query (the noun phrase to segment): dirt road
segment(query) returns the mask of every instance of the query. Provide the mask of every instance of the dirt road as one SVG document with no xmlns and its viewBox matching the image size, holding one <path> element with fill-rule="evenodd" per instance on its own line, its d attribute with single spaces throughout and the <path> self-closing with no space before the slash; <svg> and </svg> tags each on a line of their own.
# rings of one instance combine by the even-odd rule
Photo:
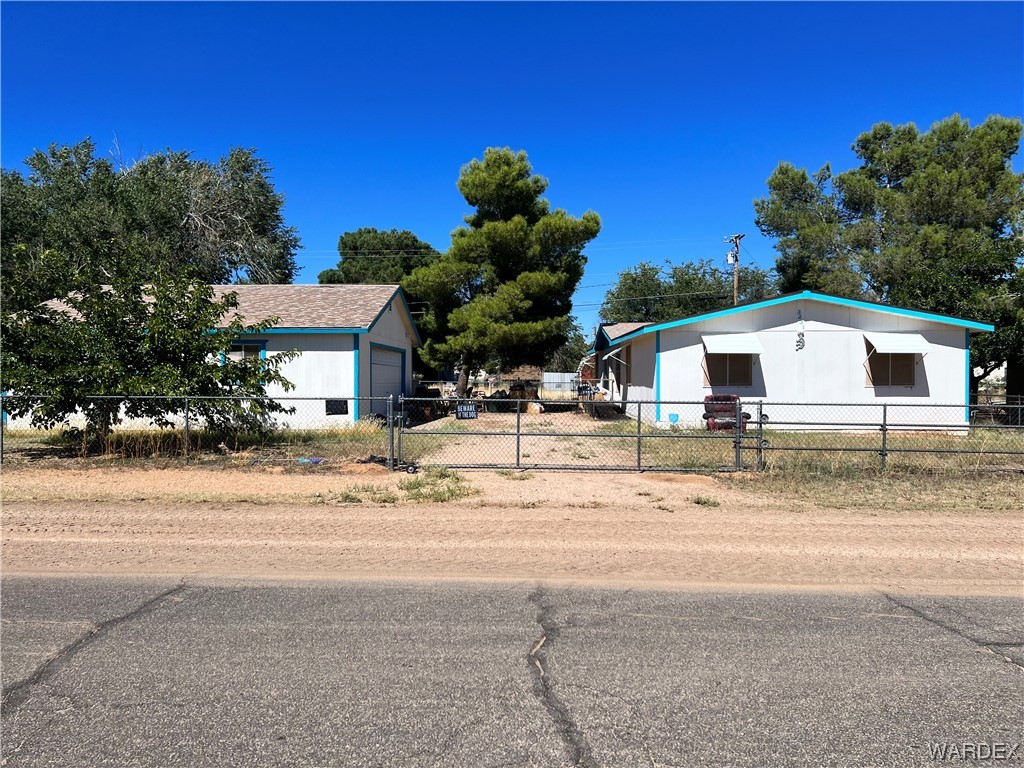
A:
<svg viewBox="0 0 1024 768">
<path fill-rule="evenodd" d="M 627 584 L 846 590 L 882 589 L 924 593 L 1020 594 L 1024 564 L 1024 492 L 1020 481 L 931 483 L 924 490 L 918 481 L 780 483 L 749 476 L 722 478 L 667 474 L 515 473 L 476 472 L 438 482 L 457 491 L 448 502 L 414 501 L 409 477 L 353 467 L 350 472 L 301 474 L 196 470 L 20 470 L 4 473 L 3 570 L 7 573 L 109 573 L 408 578 L 431 577 L 514 579 L 526 578 Z"/>
</svg>

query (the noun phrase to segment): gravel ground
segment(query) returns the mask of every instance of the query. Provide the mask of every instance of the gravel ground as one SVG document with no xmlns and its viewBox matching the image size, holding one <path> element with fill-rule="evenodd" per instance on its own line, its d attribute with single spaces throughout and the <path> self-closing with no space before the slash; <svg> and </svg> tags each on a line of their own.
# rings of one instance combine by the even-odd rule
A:
<svg viewBox="0 0 1024 768">
<path fill-rule="evenodd" d="M 540 578 L 571 582 L 855 591 L 877 589 L 923 593 L 1020 595 L 1024 528 L 1019 482 L 989 489 L 974 483 L 925 494 L 908 485 L 867 487 L 855 497 L 842 487 L 811 483 L 780 491 L 758 478 L 723 478 L 656 473 L 466 473 L 456 487 L 466 496 L 441 503 L 411 502 L 407 477 L 373 465 L 356 465 L 341 473 L 167 469 L 17 470 L 4 475 L 3 560 L 5 573 L 97 573 L 237 576 L 509 579 Z"/>
</svg>

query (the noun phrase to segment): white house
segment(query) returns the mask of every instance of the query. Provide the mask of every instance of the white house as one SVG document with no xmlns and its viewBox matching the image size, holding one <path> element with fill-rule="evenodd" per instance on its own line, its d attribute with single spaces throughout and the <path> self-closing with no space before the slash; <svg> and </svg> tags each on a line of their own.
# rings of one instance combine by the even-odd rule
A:
<svg viewBox="0 0 1024 768">
<path fill-rule="evenodd" d="M 301 355 L 283 365 L 280 372 L 296 387 L 286 393 L 279 385 L 268 387 L 267 394 L 294 408 L 294 413 L 274 416 L 277 422 L 290 427 L 323 427 L 349 424 L 370 412 L 387 413 L 387 397 L 413 394 L 412 355 L 420 341 L 402 291 L 397 285 L 302 285 L 278 284 L 213 286 L 216 297 L 232 292 L 238 295 L 237 313 L 250 325 L 276 316 L 280 321 L 261 333 L 243 337 L 233 344 L 231 356 L 265 357 L 297 348 Z M 4 424 L 16 428 L 29 428 L 29 416 L 9 421 L 4 413 Z M 71 312 L 60 301 L 50 303 Z M 124 426 L 139 426 L 126 421 Z"/>
<path fill-rule="evenodd" d="M 338 284 L 334 285 L 235 285 L 214 287 L 217 296 L 232 292 L 238 295 L 237 313 L 251 324 L 276 315 L 280 322 L 260 334 L 244 337 L 233 345 L 232 355 L 264 357 L 297 348 L 301 355 L 282 366 L 281 372 L 296 388 L 286 393 L 278 386 L 268 388 L 268 395 L 283 398 L 316 398 L 311 401 L 286 403 L 296 407 L 296 414 L 278 418 L 292 426 L 321 426 L 351 422 L 369 412 L 386 413 L 386 399 L 360 402 L 354 398 L 386 398 L 412 394 L 412 350 L 421 343 L 401 289 L 395 285 Z"/>
<path fill-rule="evenodd" d="M 661 425 L 701 425 L 706 395 L 732 394 L 741 397 L 743 411 L 753 414 L 759 404 L 771 422 L 799 427 L 799 422 L 832 421 L 850 426 L 879 423 L 884 403 L 889 423 L 911 427 L 967 423 L 970 375 L 969 341 L 972 333 L 995 330 L 991 324 L 806 291 L 659 324 L 628 323 L 602 326 L 595 344 L 598 378 L 613 400 L 622 400 L 635 416 L 638 402 L 661 401 L 642 410 L 642 419 Z"/>
</svg>

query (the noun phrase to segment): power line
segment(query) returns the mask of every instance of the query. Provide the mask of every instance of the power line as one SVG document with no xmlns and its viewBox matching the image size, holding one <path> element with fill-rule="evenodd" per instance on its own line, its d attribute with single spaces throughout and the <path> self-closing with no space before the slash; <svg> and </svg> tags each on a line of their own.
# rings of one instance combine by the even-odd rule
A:
<svg viewBox="0 0 1024 768">
<path fill-rule="evenodd" d="M 714 296 L 722 298 L 727 298 L 727 294 L 724 294 L 720 291 L 702 291 L 698 292 L 692 292 L 660 294 L 612 299 L 607 299 L 603 302 L 597 303 L 588 302 L 588 303 L 573 304 L 574 308 L 594 307 L 595 306 L 599 307 L 609 303 L 616 303 L 628 301 L 634 301 L 675 297 L 698 296 Z"/>
<path fill-rule="evenodd" d="M 705 241 L 708 237 L 692 237 L 688 238 L 657 239 L 622 241 L 612 241 L 596 244 L 587 248 L 588 251 L 599 250 L 612 250 L 633 247 L 659 247 L 665 244 Z M 365 258 L 414 257 L 428 255 L 443 255 L 435 250 L 428 251 L 421 249 L 366 249 L 347 254 L 343 253 L 339 254 L 342 258 Z M 299 248 L 298 251 L 305 253 L 338 253 L 337 249 L 328 250 Z"/>
</svg>

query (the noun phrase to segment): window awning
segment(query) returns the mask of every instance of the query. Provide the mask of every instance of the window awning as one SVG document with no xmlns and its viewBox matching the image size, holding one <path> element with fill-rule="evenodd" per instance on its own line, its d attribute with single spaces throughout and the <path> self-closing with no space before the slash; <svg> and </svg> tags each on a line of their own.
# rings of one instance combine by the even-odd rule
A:
<svg viewBox="0 0 1024 768">
<path fill-rule="evenodd" d="M 736 334 L 702 335 L 701 337 L 707 352 L 711 354 L 763 354 L 763 348 L 756 333 L 734 333 Z"/>
<path fill-rule="evenodd" d="M 930 350 L 930 344 L 918 333 L 898 333 L 864 332 L 864 336 L 871 344 L 877 353 L 896 354 L 917 354 L 926 355 Z"/>
</svg>

